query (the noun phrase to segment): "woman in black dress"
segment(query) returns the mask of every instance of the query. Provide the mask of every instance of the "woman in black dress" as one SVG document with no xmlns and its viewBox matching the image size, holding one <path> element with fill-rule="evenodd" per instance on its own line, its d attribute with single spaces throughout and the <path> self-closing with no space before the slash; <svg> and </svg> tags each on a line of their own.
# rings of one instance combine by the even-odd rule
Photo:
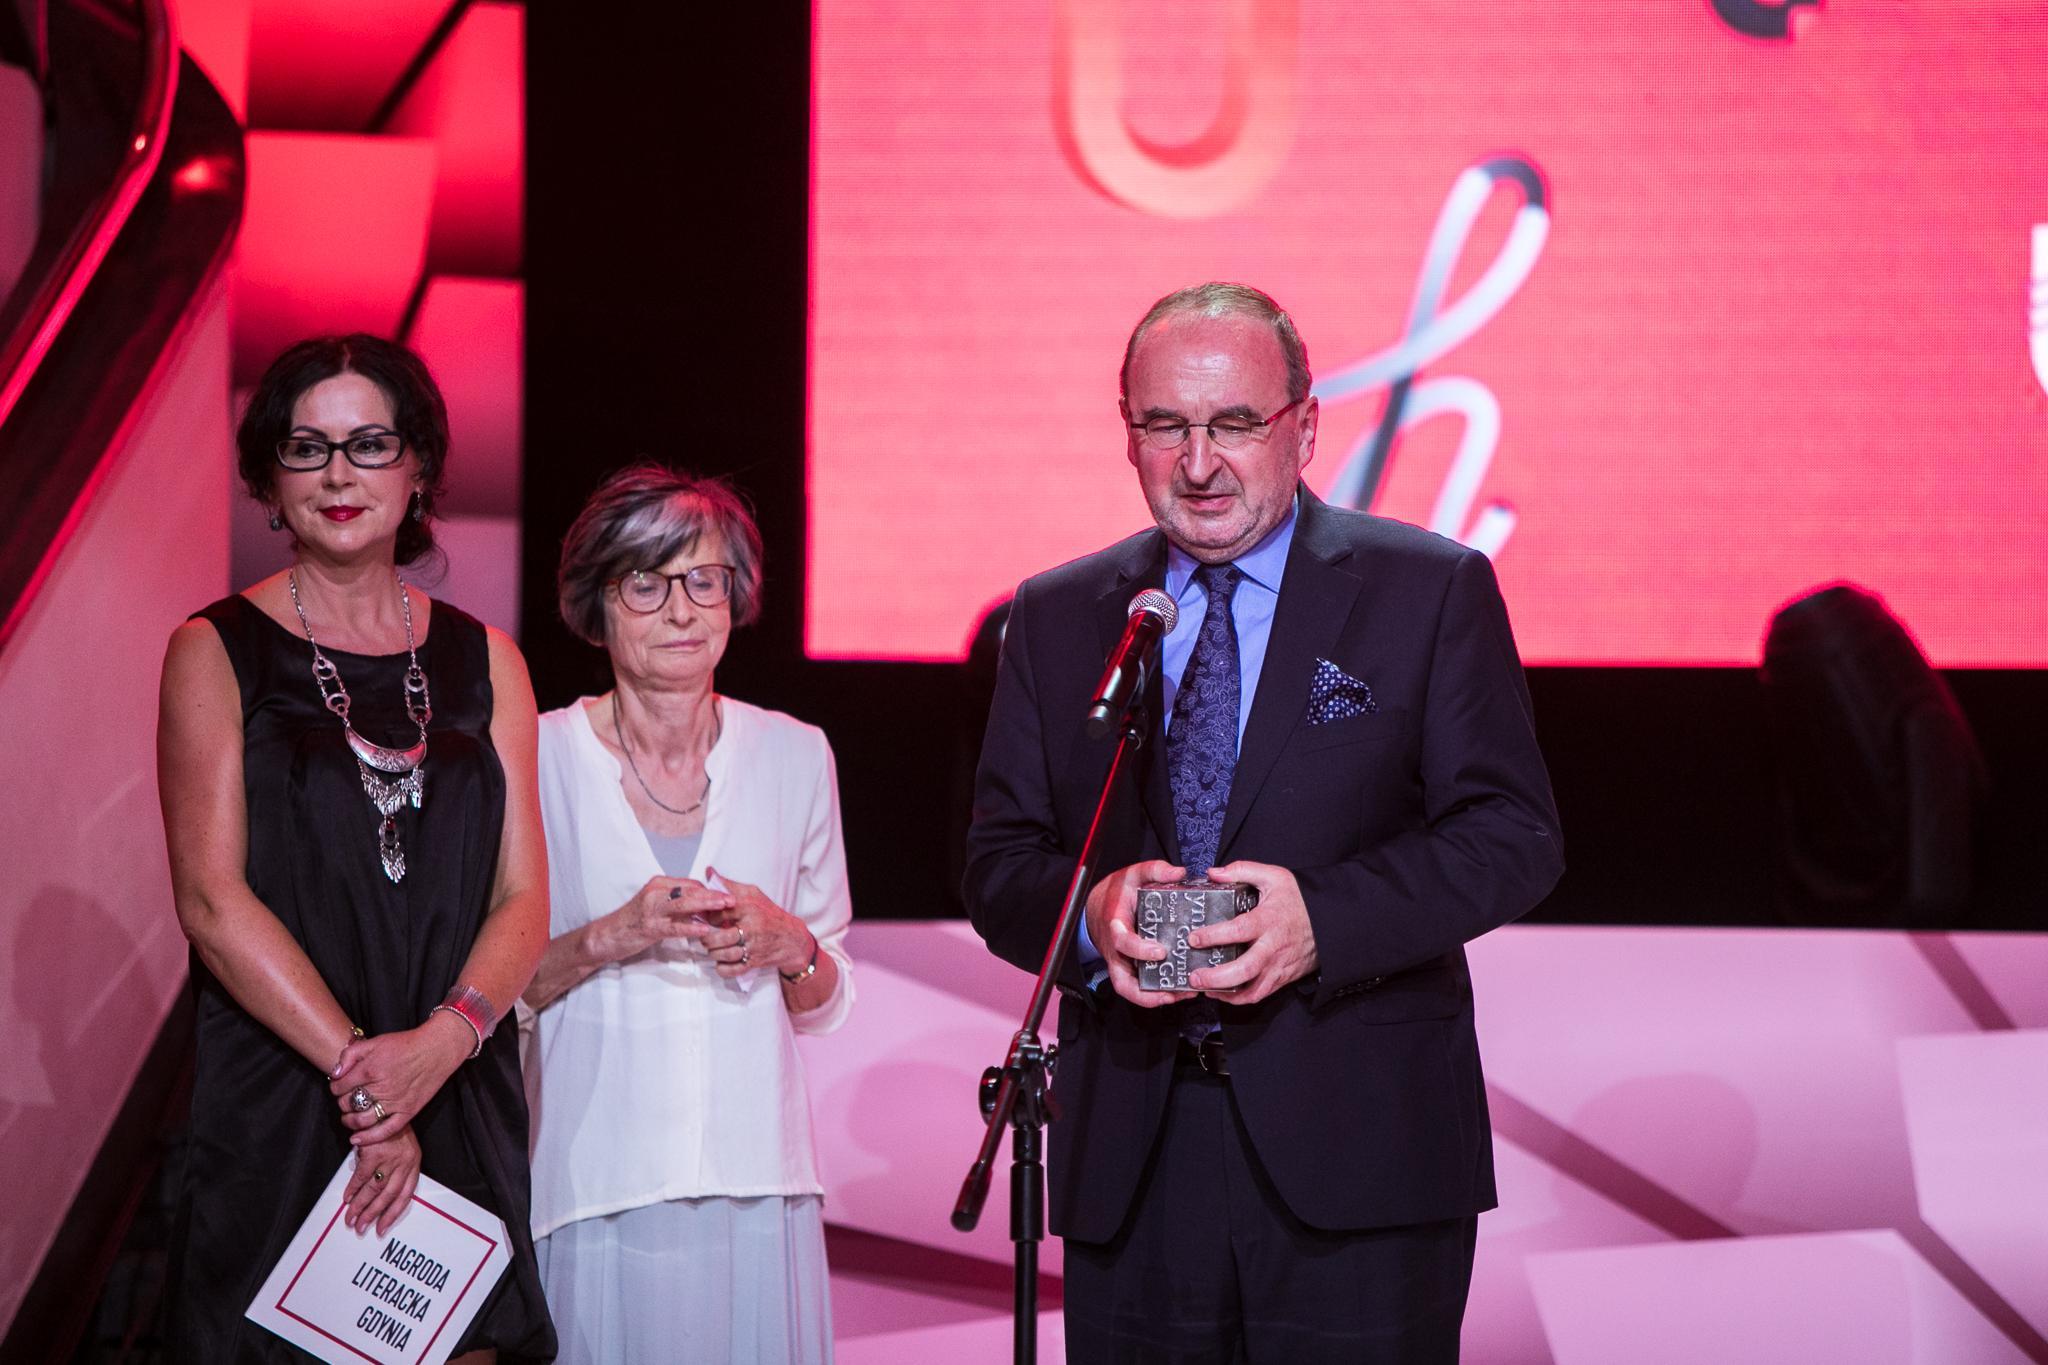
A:
<svg viewBox="0 0 2048 1365">
<path fill-rule="evenodd" d="M 293 567 L 206 608 L 172 635 L 160 693 L 159 772 L 177 912 L 192 947 L 198 1036 L 189 1159 L 173 1246 L 171 1341 L 175 1358 L 214 1362 L 300 1360 L 303 1354 L 242 1317 L 254 1294 L 352 1146 L 345 1221 L 384 1232 L 404 1211 L 422 1171 L 500 1216 L 512 1237 L 513 1260 L 456 1351 L 476 1360 L 552 1359 L 555 1346 L 528 1239 L 527 1118 L 513 1029 L 492 1030 L 524 988 L 548 939 L 547 881 L 535 775 L 536 712 L 523 660 L 508 637 L 402 583 L 397 569 L 427 556 L 447 445 L 446 407 L 421 361 L 400 345 L 359 335 L 302 342 L 280 357 L 261 380 L 238 432 L 240 475 L 295 545 Z"/>
</svg>

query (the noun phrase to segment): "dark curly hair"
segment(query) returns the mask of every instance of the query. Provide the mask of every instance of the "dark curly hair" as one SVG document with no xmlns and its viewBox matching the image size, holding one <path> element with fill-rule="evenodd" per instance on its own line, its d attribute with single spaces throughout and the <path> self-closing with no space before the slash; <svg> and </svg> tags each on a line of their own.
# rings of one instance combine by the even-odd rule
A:
<svg viewBox="0 0 2048 1365">
<path fill-rule="evenodd" d="M 395 426 L 419 460 L 422 518 L 404 517 L 397 537 L 396 563 L 411 566 L 435 551 L 432 525 L 438 498 L 444 490 L 444 468 L 450 438 L 446 402 L 422 359 L 405 345 L 365 333 L 311 338 L 294 344 L 273 361 L 257 384 L 237 429 L 238 473 L 251 496 L 265 504 L 273 503 L 277 476 L 276 445 L 292 431 L 295 405 L 307 389 L 343 373 L 359 374 L 376 384 L 391 404 Z"/>
</svg>

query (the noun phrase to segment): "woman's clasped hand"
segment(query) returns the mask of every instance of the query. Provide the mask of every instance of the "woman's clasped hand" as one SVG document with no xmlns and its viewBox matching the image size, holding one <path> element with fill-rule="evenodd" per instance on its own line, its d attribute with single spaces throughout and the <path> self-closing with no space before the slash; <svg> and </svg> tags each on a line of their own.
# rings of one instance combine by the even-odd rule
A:
<svg viewBox="0 0 2048 1365">
<path fill-rule="evenodd" d="M 649 879 L 634 896 L 612 912 L 593 921 L 587 931 L 591 953 L 606 963 L 629 959 L 667 940 L 701 940 L 712 931 L 712 918 L 732 910 L 735 898 L 728 892 L 687 878 L 659 876 Z"/>
<path fill-rule="evenodd" d="M 469 1025 L 450 1011 L 434 1011 L 418 1028 L 349 1040 L 328 1083 L 357 1149 L 391 1138 L 421 1113 L 462 1062 L 468 1059 L 477 1040 Z"/>
<path fill-rule="evenodd" d="M 813 958 L 816 940 L 803 921 L 774 903 L 758 886 L 719 876 L 729 892 L 733 907 L 697 937 L 723 977 L 734 978 L 756 969 L 772 968 L 787 978 L 802 972 Z M 706 869 L 709 876 L 719 877 L 715 869 Z"/>
<path fill-rule="evenodd" d="M 379 1236 L 386 1234 L 406 1208 L 421 1175 L 421 1148 L 409 1125 L 401 1127 L 391 1138 L 357 1147 L 356 1162 L 344 1194 L 344 1224 L 358 1233 L 373 1228 Z"/>
</svg>

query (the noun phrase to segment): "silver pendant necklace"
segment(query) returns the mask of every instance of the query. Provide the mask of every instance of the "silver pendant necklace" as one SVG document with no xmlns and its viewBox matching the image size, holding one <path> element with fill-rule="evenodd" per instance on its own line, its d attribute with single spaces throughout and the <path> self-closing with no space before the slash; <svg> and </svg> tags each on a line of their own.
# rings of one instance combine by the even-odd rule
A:
<svg viewBox="0 0 2048 1365">
<path fill-rule="evenodd" d="M 332 661 L 324 654 L 314 636 L 302 606 L 294 569 L 288 571 L 289 594 L 313 652 L 312 672 L 326 708 L 343 722 L 348 746 L 356 758 L 364 792 L 380 816 L 379 853 L 383 869 L 392 883 L 402 882 L 407 864 L 397 831 L 396 813 L 407 801 L 417 811 L 423 803 L 423 766 L 427 748 L 427 726 L 431 713 L 427 679 L 417 657 L 409 593 L 403 581 L 399 582 L 410 661 L 403 680 L 405 708 L 419 730 L 419 742 L 405 749 L 388 748 L 366 740 L 355 731 L 350 720 L 350 697 Z M 379 772 L 394 775 L 389 779 L 377 776 Z"/>
<path fill-rule="evenodd" d="M 648 799 L 661 809 L 675 816 L 687 816 L 702 808 L 708 800 L 712 782 L 707 763 L 704 789 L 697 802 L 680 809 L 668 805 L 655 795 L 638 770 L 630 749 L 625 741 L 619 715 L 621 701 L 614 694 L 614 721 L 615 737 L 633 775 Z M 714 701 L 714 735 L 711 747 L 715 747 L 722 734 L 722 710 Z"/>
</svg>

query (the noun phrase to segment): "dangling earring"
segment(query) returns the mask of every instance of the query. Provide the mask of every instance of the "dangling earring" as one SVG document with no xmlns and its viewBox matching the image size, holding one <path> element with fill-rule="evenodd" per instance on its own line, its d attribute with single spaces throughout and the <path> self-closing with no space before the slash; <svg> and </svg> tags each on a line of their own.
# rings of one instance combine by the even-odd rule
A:
<svg viewBox="0 0 2048 1365">
<path fill-rule="evenodd" d="M 426 514 L 423 494 L 416 491 L 412 496 L 412 505 L 410 511 L 411 519 L 417 522 L 424 522 Z"/>
<path fill-rule="evenodd" d="M 284 521 L 279 510 L 273 509 L 268 519 L 269 529 L 273 532 L 281 531 L 284 527 Z"/>
</svg>

